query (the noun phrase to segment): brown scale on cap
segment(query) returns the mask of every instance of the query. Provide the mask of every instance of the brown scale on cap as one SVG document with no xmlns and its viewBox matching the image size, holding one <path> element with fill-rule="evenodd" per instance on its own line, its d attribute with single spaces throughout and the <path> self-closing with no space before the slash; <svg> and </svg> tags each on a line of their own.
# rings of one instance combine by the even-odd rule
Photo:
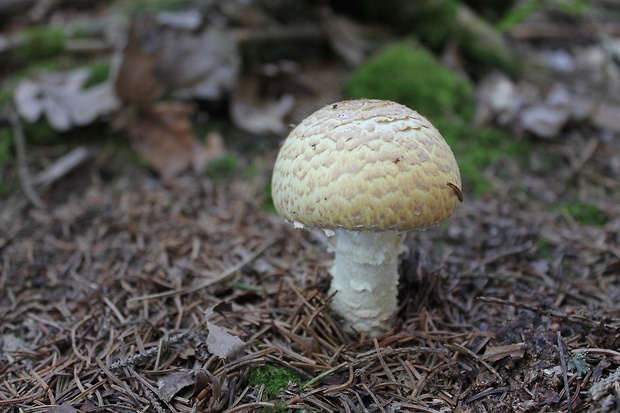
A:
<svg viewBox="0 0 620 413">
<path fill-rule="evenodd" d="M 407 230 L 427 228 L 436 225 L 450 217 L 458 206 L 461 181 L 458 166 L 450 148 L 435 127 L 424 117 L 403 105 L 388 101 L 363 99 L 346 101 L 329 105 L 315 112 L 293 129 L 280 150 L 274 168 L 272 187 L 274 204 L 279 214 L 287 219 L 307 226 L 326 229 L 381 230 Z"/>
</svg>

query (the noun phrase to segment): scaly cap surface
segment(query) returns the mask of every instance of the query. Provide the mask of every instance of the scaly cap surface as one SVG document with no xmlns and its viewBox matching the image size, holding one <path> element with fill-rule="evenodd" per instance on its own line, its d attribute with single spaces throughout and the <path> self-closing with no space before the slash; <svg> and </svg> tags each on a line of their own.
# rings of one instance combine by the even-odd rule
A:
<svg viewBox="0 0 620 413">
<path fill-rule="evenodd" d="M 284 219 L 307 226 L 328 229 L 370 230 L 374 231 L 422 229 L 436 225 L 452 215 L 459 202 L 461 182 L 459 169 L 451 149 L 436 128 L 424 117 L 403 105 L 388 101 L 363 99 L 345 101 L 329 105 L 315 112 L 293 129 L 283 144 L 275 162 L 272 183 L 272 197 L 277 211 Z"/>
</svg>

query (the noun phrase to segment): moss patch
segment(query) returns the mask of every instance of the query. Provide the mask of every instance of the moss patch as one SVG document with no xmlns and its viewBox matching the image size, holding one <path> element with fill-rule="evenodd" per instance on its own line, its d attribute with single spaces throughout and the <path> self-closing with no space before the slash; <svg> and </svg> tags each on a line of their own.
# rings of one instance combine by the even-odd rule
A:
<svg viewBox="0 0 620 413">
<path fill-rule="evenodd" d="M 458 6 L 458 2 L 454 0 L 428 0 L 418 1 L 384 0 L 380 2 L 373 0 L 364 0 L 360 2 L 360 7 L 366 19 L 388 26 L 397 33 L 404 35 L 414 33 L 426 44 L 433 48 L 439 49 L 449 36 L 453 34 L 455 27 L 456 14 Z"/>
<path fill-rule="evenodd" d="M 248 386 L 258 386 L 265 385 L 264 394 L 268 399 L 272 399 L 280 395 L 283 389 L 291 382 L 295 383 L 300 381 L 300 376 L 294 371 L 283 367 L 271 365 L 266 365 L 250 369 L 247 379 Z"/>
<path fill-rule="evenodd" d="M 21 46 L 18 50 L 18 57 L 27 61 L 39 61 L 53 58 L 59 54 L 64 50 L 65 40 L 65 36 L 61 28 L 50 26 L 44 26 L 31 29 L 25 32 L 23 42 Z"/>
<path fill-rule="evenodd" d="M 517 141 L 505 131 L 489 127 L 483 128 L 474 128 L 466 123 L 441 119 L 434 123 L 452 149 L 458 162 L 465 190 L 476 196 L 479 196 L 493 189 L 493 185 L 485 178 L 485 171 L 490 167 L 508 159 L 513 159 L 522 163 L 527 160 L 531 149 L 529 144 L 524 141 Z"/>
<path fill-rule="evenodd" d="M 13 188 L 15 184 L 9 177 L 9 162 L 12 157 L 13 145 L 13 135 L 7 127 L 0 128 L 0 198 L 8 194 Z"/>
<path fill-rule="evenodd" d="M 264 188 L 264 198 L 262 203 L 261 206 L 264 211 L 272 213 L 277 213 L 277 211 L 274 204 L 272 194 L 272 185 L 271 180 L 269 180 L 265 183 Z"/>
<path fill-rule="evenodd" d="M 207 175 L 211 178 L 215 180 L 234 178 L 239 172 L 239 160 L 237 156 L 233 154 L 227 154 L 213 160 L 208 164 L 207 169 Z"/>
<path fill-rule="evenodd" d="M 102 83 L 108 79 L 110 72 L 111 68 L 111 64 L 107 61 L 100 61 L 93 64 L 89 66 L 90 71 L 90 75 L 84 87 L 85 88 Z"/>
<path fill-rule="evenodd" d="M 492 185 L 485 177 L 485 170 L 495 164 L 510 157 L 519 160 L 527 159 L 530 149 L 528 144 L 517 141 L 507 133 L 494 128 L 473 128 L 469 123 L 474 111 L 474 102 L 473 87 L 470 81 L 454 73 L 437 61 L 433 55 L 422 47 L 404 42 L 389 46 L 359 68 L 351 78 L 346 88 L 347 95 L 354 98 L 374 98 L 392 100 L 403 104 L 419 112 L 430 119 L 454 151 L 467 192 L 480 195 L 493 189 Z"/>
<path fill-rule="evenodd" d="M 433 120 L 440 117 L 455 115 L 468 119 L 473 115 L 474 102 L 473 87 L 468 80 L 454 73 L 439 62 L 435 58 L 429 51 L 422 47 L 409 43 L 404 42 L 388 46 L 359 68 L 353 75 L 346 87 L 345 92 L 351 98 L 375 98 L 395 101 L 414 109 Z"/>
<path fill-rule="evenodd" d="M 555 213 L 568 214 L 574 220 L 582 225 L 595 226 L 604 226 L 607 222 L 607 214 L 595 205 L 584 203 L 573 203 L 571 204 L 562 204 L 551 208 L 550 211 Z"/>
</svg>

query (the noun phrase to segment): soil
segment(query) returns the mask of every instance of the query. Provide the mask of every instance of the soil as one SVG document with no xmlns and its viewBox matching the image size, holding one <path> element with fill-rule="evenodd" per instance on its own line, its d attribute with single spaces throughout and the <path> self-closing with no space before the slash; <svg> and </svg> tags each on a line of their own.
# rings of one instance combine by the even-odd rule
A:
<svg viewBox="0 0 620 413">
<path fill-rule="evenodd" d="M 400 308 L 392 331 L 375 339 L 345 334 L 326 305 L 331 258 L 323 232 L 298 230 L 263 207 L 275 149 L 256 161 L 260 171 L 251 177 L 223 179 L 186 175 L 165 183 L 141 169 L 104 158 L 75 172 L 45 196 L 52 201 L 45 210 L 27 207 L 4 224 L 8 238 L 2 249 L 0 287 L 0 406 L 3 411 L 180 411 L 259 411 L 266 409 L 320 411 L 531 412 L 554 411 L 611 411 L 619 408 L 617 390 L 619 373 L 620 229 L 618 214 L 618 182 L 602 174 L 617 162 L 618 141 L 602 143 L 580 170 L 571 169 L 590 136 L 584 133 L 562 143 L 564 156 L 545 176 L 524 166 L 507 165 L 513 172 L 497 191 L 479 199 L 466 199 L 448 224 L 423 232 L 410 233 L 401 265 Z M 550 212 L 536 194 L 559 200 L 568 193 L 585 195 L 609 215 L 605 226 L 580 225 L 569 212 Z M 291 369 L 302 378 L 272 399 L 264 398 L 264 387 L 246 382 L 249 370 L 265 364 Z M 207 346 L 209 330 L 204 312 L 216 308 L 208 321 L 246 344 L 235 354 L 214 355 Z M 538 142 L 538 153 L 555 151 L 556 144 Z M 167 378 L 178 384 L 170 391 Z M 189 377 L 178 383 L 178 373 Z"/>
<path fill-rule="evenodd" d="M 464 190 L 464 201 L 450 221 L 428 231 L 408 233 L 400 267 L 399 307 L 391 330 L 377 339 L 343 332 L 337 316 L 330 312 L 328 290 L 333 256 L 324 232 L 296 229 L 269 209 L 268 185 L 279 139 L 268 140 L 259 154 L 235 153 L 242 165 L 252 165 L 252 171 L 226 177 L 187 173 L 167 181 L 121 157 L 100 149 L 92 162 L 64 177 L 42 195 L 44 209 L 28 203 L 20 189 L 2 201 L 0 215 L 0 412 L 295 412 L 620 412 L 620 141 L 618 135 L 580 123 L 552 139 L 529 138 L 532 150 L 526 161 L 508 159 L 484 171 L 495 189 L 478 198 Z M 250 372 L 269 364 L 296 378 L 273 395 L 273 383 L 253 383 Z M 332 87 L 298 105 L 294 116 L 299 118 L 334 98 Z M 42 165 L 49 156 L 29 147 L 29 166 Z"/>
</svg>

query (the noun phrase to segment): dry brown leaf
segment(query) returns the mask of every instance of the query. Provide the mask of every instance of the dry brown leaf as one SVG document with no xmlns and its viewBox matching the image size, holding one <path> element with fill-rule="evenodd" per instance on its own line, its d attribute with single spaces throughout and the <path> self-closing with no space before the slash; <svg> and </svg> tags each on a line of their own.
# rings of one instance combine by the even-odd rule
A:
<svg viewBox="0 0 620 413">
<path fill-rule="evenodd" d="M 139 112 L 129 125 L 128 131 L 132 148 L 164 179 L 169 179 L 191 168 L 197 174 L 202 174 L 211 160 L 221 157 L 224 152 L 224 145 L 222 137 L 214 132 L 208 136 L 206 147 L 200 143 L 194 134 L 190 120 L 190 116 L 193 111 L 192 105 L 176 102 L 163 102 L 156 105 L 151 109 L 146 109 Z"/>
<path fill-rule="evenodd" d="M 223 359 L 227 359 L 236 355 L 245 347 L 245 343 L 237 337 L 232 335 L 220 327 L 211 322 L 210 319 L 214 312 L 221 313 L 227 311 L 228 307 L 228 303 L 221 303 L 205 310 L 205 316 L 207 320 L 207 325 L 209 332 L 207 338 L 207 346 L 210 353 L 214 354 Z"/>
<path fill-rule="evenodd" d="M 132 148 L 147 161 L 150 166 L 164 178 L 170 178 L 177 175 L 187 169 L 191 164 L 197 143 L 191 127 L 189 116 L 191 109 L 188 105 L 177 103 L 160 103 L 150 110 L 140 112 L 130 125 L 128 131 L 130 136 Z"/>
<path fill-rule="evenodd" d="M 211 26 L 197 33 L 184 27 L 192 27 L 196 18 L 195 14 L 164 13 L 159 19 L 144 17 L 140 17 L 133 20 L 116 81 L 116 93 L 124 103 L 141 108 L 147 107 L 166 91 L 176 98 L 191 99 L 195 98 L 214 100 L 222 98 L 235 85 L 241 62 L 238 50 L 237 34 L 232 30 Z M 186 24 L 169 24 L 173 22 L 189 20 Z"/>
<path fill-rule="evenodd" d="M 514 359 L 518 359 L 523 358 L 524 354 L 524 343 L 517 343 L 513 344 L 501 346 L 488 347 L 483 356 L 483 360 L 493 362 L 502 359 L 506 357 L 510 357 Z"/>
<path fill-rule="evenodd" d="M 146 17 L 142 16 L 134 19 L 130 27 L 127 42 L 122 55 L 122 60 L 115 81 L 115 92 L 119 99 L 125 104 L 141 108 L 146 108 L 162 94 L 165 89 L 164 84 L 155 76 L 155 71 L 158 60 L 159 43 L 156 30 L 152 21 Z"/>
<path fill-rule="evenodd" d="M 157 382 L 158 384 L 158 395 L 163 401 L 170 402 L 174 396 L 184 389 L 190 386 L 195 386 L 197 381 L 196 374 L 192 371 L 182 371 L 178 372 L 175 372 L 159 378 Z"/>
</svg>

